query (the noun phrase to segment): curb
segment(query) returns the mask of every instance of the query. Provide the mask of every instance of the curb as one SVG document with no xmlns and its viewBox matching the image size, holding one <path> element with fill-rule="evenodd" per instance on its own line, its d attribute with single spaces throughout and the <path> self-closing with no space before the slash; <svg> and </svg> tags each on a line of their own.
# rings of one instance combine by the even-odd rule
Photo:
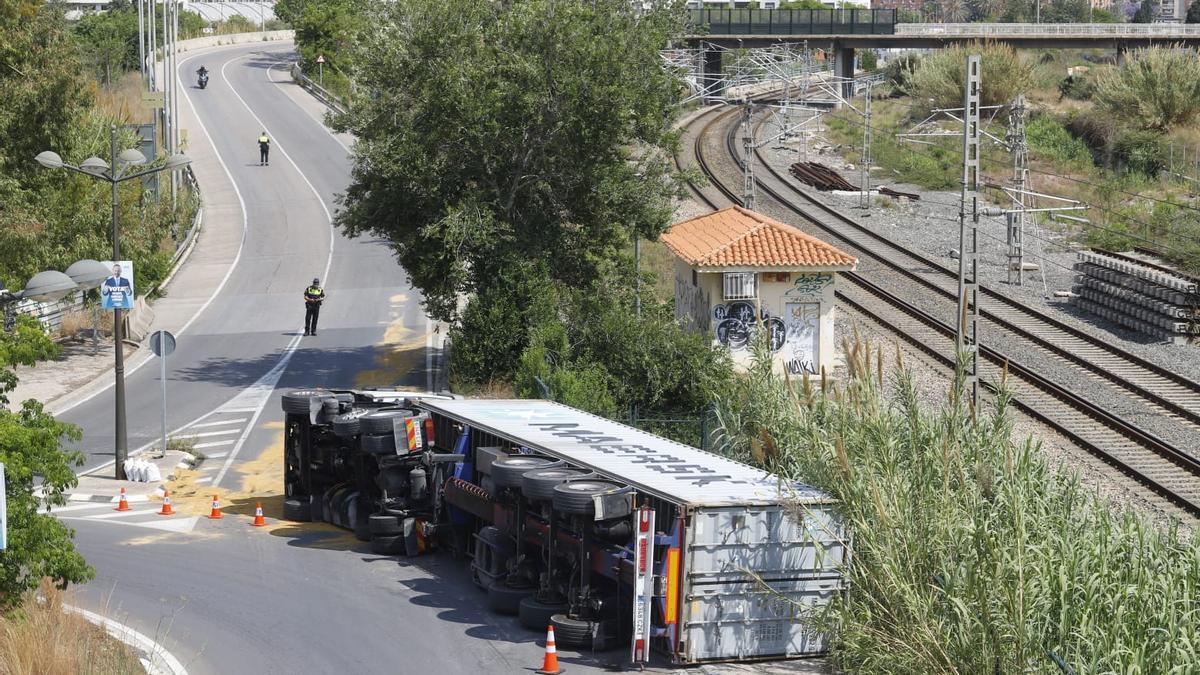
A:
<svg viewBox="0 0 1200 675">
<path fill-rule="evenodd" d="M 143 634 L 130 627 L 80 607 L 64 604 L 63 606 L 66 611 L 80 616 L 90 622 L 105 629 L 110 635 L 140 653 L 143 667 L 148 675 L 187 675 L 187 671 L 179 660 L 162 646 Z"/>
</svg>

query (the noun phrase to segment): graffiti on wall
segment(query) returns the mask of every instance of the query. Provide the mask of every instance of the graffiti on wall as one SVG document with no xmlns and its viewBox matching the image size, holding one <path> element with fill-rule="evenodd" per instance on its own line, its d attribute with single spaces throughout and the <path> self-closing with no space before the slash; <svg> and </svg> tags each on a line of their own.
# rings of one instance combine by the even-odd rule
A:
<svg viewBox="0 0 1200 675">
<path fill-rule="evenodd" d="M 820 303 L 785 303 L 785 327 L 784 352 L 783 356 L 785 365 L 791 374 L 817 373 L 819 361 Z"/>
<path fill-rule="evenodd" d="M 709 309 L 710 295 L 700 287 L 694 285 L 677 274 L 675 281 L 676 299 L 675 306 L 676 318 L 687 328 L 703 331 L 708 331 L 710 327 L 710 318 Z"/>
<path fill-rule="evenodd" d="M 832 274 L 828 273 L 820 274 L 808 274 L 798 275 L 793 283 L 793 287 L 786 292 L 785 296 L 789 298 L 806 298 L 815 296 L 819 297 L 825 287 L 833 283 L 834 279 Z"/>
<path fill-rule="evenodd" d="M 751 344 L 759 330 L 767 330 L 770 352 L 777 352 L 785 345 L 786 329 L 783 320 L 774 316 L 764 308 L 759 312 L 751 301 L 733 301 L 715 306 L 712 317 L 715 323 L 716 338 L 719 343 L 734 351 L 745 349 Z"/>
</svg>

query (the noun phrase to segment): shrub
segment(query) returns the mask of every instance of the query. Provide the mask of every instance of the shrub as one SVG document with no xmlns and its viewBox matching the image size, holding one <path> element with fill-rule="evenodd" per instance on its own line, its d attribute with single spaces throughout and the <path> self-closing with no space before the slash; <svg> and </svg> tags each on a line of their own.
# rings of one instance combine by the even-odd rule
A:
<svg viewBox="0 0 1200 675">
<path fill-rule="evenodd" d="M 1113 141 L 1113 158 L 1119 168 L 1132 173 L 1137 173 L 1153 178 L 1166 167 L 1166 144 L 1163 136 L 1155 131 L 1134 129 L 1120 132 Z"/>
<path fill-rule="evenodd" d="M 907 88 L 912 73 L 921 61 L 920 55 L 915 53 L 906 53 L 901 56 L 888 61 L 885 67 L 885 72 L 888 82 L 897 88 L 903 90 Z"/>
<path fill-rule="evenodd" d="M 849 597 L 835 597 L 825 614 L 808 615 L 830 633 L 834 664 L 844 672 L 901 673 L 1058 673 L 1049 651 L 1080 672 L 1182 673 L 1194 670 L 1196 644 L 1200 643 L 1200 612 L 1195 611 L 1195 589 L 1200 582 L 1200 547 L 1132 512 L 1113 514 L 1114 506 L 1066 472 L 1052 471 L 1036 443 L 1012 433 L 1009 396 L 1001 394 L 990 413 L 981 410 L 977 421 L 960 393 L 940 410 L 927 410 L 915 379 L 898 364 L 890 385 L 885 384 L 881 357 L 862 344 L 846 349 L 850 377 L 825 393 L 807 385 L 791 387 L 760 366 L 738 382 L 718 406 L 719 438 L 725 452 L 827 491 L 839 500 L 838 515 L 853 537 L 854 563 L 847 569 Z"/>
<path fill-rule="evenodd" d="M 1032 67 L 1009 45 L 988 43 L 973 43 L 966 45 L 957 45 L 936 51 L 921 60 L 910 76 L 907 91 L 923 107 L 953 108 L 962 106 L 966 60 L 969 55 L 980 54 L 982 58 L 982 105 L 1002 105 L 1010 103 L 1018 94 L 1024 91 L 1032 74 Z"/>
<path fill-rule="evenodd" d="M 1150 47 L 1129 52 L 1122 66 L 1101 71 L 1096 77 L 1094 99 L 1098 105 L 1110 113 L 1131 121 L 1142 128 L 1164 131 L 1195 119 L 1200 111 L 1200 62 L 1194 51 L 1175 48 Z"/>
<path fill-rule="evenodd" d="M 1095 81 L 1090 77 L 1082 74 L 1069 76 L 1063 79 L 1058 85 L 1058 89 L 1062 97 L 1077 100 L 1090 100 L 1093 96 L 1095 92 Z"/>
<path fill-rule="evenodd" d="M 1060 168 L 1069 169 L 1083 169 L 1092 166 L 1092 158 L 1087 146 L 1081 139 L 1075 137 L 1056 119 L 1047 115 L 1035 117 L 1026 127 L 1028 145 L 1031 152 L 1039 157 L 1050 161 Z"/>
</svg>

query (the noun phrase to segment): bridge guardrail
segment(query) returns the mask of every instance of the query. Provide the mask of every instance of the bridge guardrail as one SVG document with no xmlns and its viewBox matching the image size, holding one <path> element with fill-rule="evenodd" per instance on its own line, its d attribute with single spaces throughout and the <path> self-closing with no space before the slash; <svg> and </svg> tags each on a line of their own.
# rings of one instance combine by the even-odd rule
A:
<svg viewBox="0 0 1200 675">
<path fill-rule="evenodd" d="M 940 24 L 918 23 L 896 24 L 895 34 L 905 36 L 1014 36 L 1035 38 L 1040 37 L 1074 36 L 1119 37 L 1159 37 L 1200 38 L 1200 24 L 1114 24 L 1078 23 L 1074 24 L 1018 23 L 950 23 Z"/>
<path fill-rule="evenodd" d="M 347 106 L 335 95 L 307 77 L 302 71 L 299 62 L 294 62 L 291 68 L 291 72 L 294 79 L 303 87 L 309 90 L 313 95 L 338 113 L 344 114 L 348 112 Z"/>
</svg>

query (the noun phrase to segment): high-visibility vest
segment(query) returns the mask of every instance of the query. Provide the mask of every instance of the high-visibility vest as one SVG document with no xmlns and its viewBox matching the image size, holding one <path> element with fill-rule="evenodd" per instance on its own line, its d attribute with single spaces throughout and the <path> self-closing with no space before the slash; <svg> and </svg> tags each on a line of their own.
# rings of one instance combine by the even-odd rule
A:
<svg viewBox="0 0 1200 675">
<path fill-rule="evenodd" d="M 269 143 L 269 138 L 264 135 L 259 137 L 258 141 L 260 144 L 265 143 Z"/>
</svg>

